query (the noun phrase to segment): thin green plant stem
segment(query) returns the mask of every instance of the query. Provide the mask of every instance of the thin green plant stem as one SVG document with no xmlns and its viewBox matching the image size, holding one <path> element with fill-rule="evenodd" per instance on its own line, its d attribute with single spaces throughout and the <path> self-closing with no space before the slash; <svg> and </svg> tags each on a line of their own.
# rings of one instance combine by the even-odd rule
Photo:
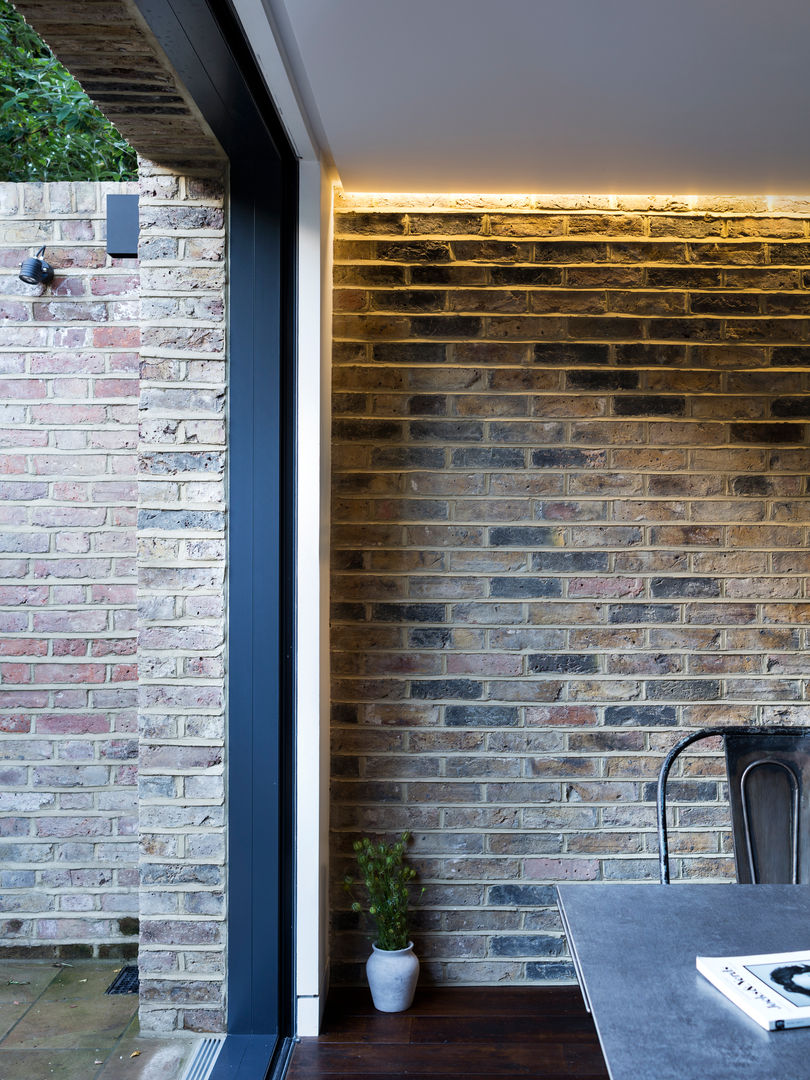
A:
<svg viewBox="0 0 810 1080">
<path fill-rule="evenodd" d="M 406 847 L 411 835 L 406 832 L 393 844 L 382 842 L 375 843 L 366 836 L 354 843 L 353 848 L 361 879 L 367 893 L 365 906 L 355 895 L 353 877 L 347 876 L 344 880 L 344 888 L 352 897 L 352 911 L 367 914 L 373 920 L 376 929 L 374 944 L 380 949 L 393 951 L 406 948 L 409 942 L 407 921 L 411 887 L 417 872 L 405 862 Z"/>
</svg>

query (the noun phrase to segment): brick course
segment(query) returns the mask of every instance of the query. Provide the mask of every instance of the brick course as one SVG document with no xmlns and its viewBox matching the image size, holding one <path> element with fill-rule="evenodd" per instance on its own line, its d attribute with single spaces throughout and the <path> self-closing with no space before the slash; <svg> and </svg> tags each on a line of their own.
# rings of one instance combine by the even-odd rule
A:
<svg viewBox="0 0 810 1080">
<path fill-rule="evenodd" d="M 683 730 L 707 724 L 808 724 L 807 445 L 810 285 L 807 200 L 706 198 L 365 196 L 338 194 L 336 215 L 333 482 L 333 706 L 334 978 L 357 982 L 368 946 L 340 888 L 356 833 L 414 832 L 414 856 L 425 889 L 416 918 L 417 948 L 434 980 L 466 983 L 537 982 L 571 977 L 552 887 L 559 880 L 650 880 L 657 875 L 653 784 L 663 754 Z M 691 755 L 675 783 L 675 875 L 712 880 L 732 874 L 720 759 L 712 746 Z"/>
<path fill-rule="evenodd" d="M 4 955 L 134 955 L 137 939 L 137 788 L 135 532 L 135 456 L 138 392 L 138 262 L 107 259 L 104 249 L 105 194 L 137 190 L 136 185 L 88 184 L 0 184 L 0 474 L 0 748 L 2 752 L 0 804 L 0 951 Z M 18 279 L 20 261 L 43 243 L 58 276 L 50 289 L 27 286 Z"/>
</svg>

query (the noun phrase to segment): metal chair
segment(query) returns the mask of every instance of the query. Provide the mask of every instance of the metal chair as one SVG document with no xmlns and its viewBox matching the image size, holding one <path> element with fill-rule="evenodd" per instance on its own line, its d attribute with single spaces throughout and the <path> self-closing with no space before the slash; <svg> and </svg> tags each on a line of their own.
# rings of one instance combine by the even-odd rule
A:
<svg viewBox="0 0 810 1080">
<path fill-rule="evenodd" d="M 670 884 L 669 857 L 666 815 L 666 783 L 673 763 L 683 750 L 699 740 L 711 737 L 721 737 L 724 742 L 737 881 L 746 884 L 810 883 L 810 729 L 775 727 L 728 727 L 701 729 L 680 740 L 667 755 L 659 774 L 657 794 L 660 875 L 662 884 Z"/>
</svg>

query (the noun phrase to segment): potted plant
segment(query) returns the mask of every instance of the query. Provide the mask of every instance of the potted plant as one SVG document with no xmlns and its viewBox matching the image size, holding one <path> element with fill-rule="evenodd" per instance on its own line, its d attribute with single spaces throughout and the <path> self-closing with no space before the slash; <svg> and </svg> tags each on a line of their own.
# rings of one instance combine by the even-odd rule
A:
<svg viewBox="0 0 810 1080">
<path fill-rule="evenodd" d="M 345 887 L 353 898 L 352 911 L 359 912 L 366 910 L 377 925 L 371 953 L 366 964 L 367 976 L 375 1008 L 384 1012 L 398 1012 L 407 1009 L 412 1003 L 420 966 L 407 932 L 407 916 L 410 886 L 416 872 L 404 862 L 406 845 L 410 837 L 406 831 L 394 844 L 376 843 L 365 837 L 355 842 L 353 847 L 360 874 L 368 895 L 367 909 L 354 897 L 352 877 L 345 878 Z"/>
</svg>

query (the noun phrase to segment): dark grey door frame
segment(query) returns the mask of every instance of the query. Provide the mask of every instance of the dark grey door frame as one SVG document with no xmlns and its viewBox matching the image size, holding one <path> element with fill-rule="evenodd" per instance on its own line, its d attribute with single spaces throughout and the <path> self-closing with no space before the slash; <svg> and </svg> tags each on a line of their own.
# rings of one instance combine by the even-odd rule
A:
<svg viewBox="0 0 810 1080">
<path fill-rule="evenodd" d="M 215 0 L 135 0 L 230 160 L 229 309 L 229 626 L 228 831 L 228 1038 L 213 1075 L 241 1080 L 261 1080 L 274 1062 L 284 1059 L 293 1022 L 292 948 L 293 932 L 293 784 L 292 752 L 294 525 L 294 387 L 295 242 L 297 215 L 297 164 L 230 4 Z"/>
</svg>

